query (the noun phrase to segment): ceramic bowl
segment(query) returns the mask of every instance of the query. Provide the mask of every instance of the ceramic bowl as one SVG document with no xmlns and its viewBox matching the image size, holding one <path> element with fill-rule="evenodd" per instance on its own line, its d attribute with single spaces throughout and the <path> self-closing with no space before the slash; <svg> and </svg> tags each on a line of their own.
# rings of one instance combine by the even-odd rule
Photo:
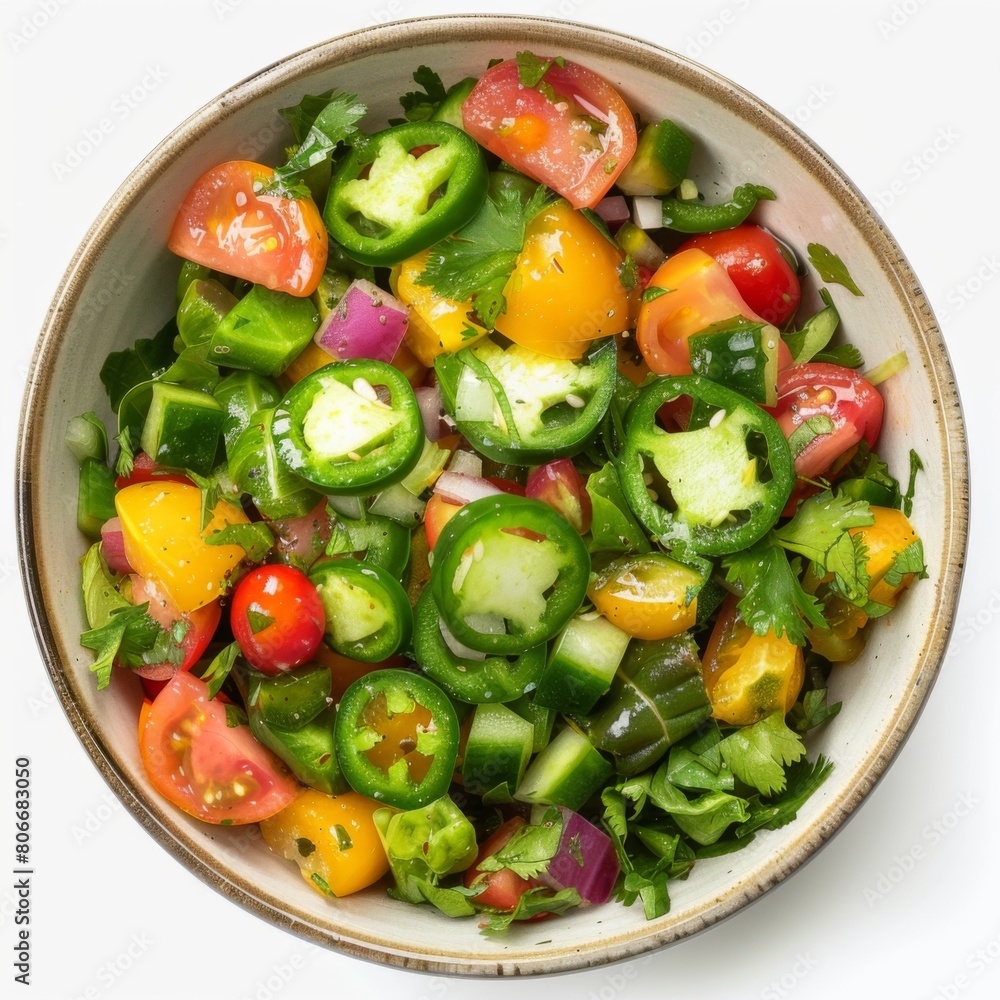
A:
<svg viewBox="0 0 1000 1000">
<path fill-rule="evenodd" d="M 637 39 L 563 22 L 523 17 L 457 16 L 384 25 L 324 42 L 241 82 L 188 119 L 132 172 L 93 225 L 66 272 L 40 336 L 24 404 L 18 455 L 19 552 L 35 631 L 51 681 L 84 749 L 115 793 L 160 846 L 236 903 L 301 936 L 357 956 L 410 968 L 454 974 L 502 975 L 559 972 L 626 958 L 677 941 L 735 912 L 788 877 L 830 838 L 867 796 L 899 750 L 933 685 L 956 607 L 968 528 L 966 442 L 953 375 L 931 309 L 903 254 L 870 206 L 831 161 L 786 120 L 745 91 L 696 64 Z M 912 517 L 923 538 L 929 578 L 911 591 L 894 614 L 875 623 L 863 659 L 832 674 L 832 696 L 844 709 L 810 743 L 810 755 L 821 753 L 837 762 L 831 777 L 784 829 L 763 833 L 739 855 L 699 862 L 690 878 L 672 885 L 671 913 L 648 923 L 639 908 L 609 903 L 536 926 L 522 926 L 499 938 L 480 935 L 474 921 L 458 922 L 389 899 L 381 887 L 334 902 L 309 889 L 293 866 L 269 852 L 256 829 L 208 827 L 177 811 L 152 792 L 138 757 L 135 734 L 140 691 L 126 676 L 98 694 L 88 669 L 93 657 L 77 643 L 85 623 L 77 581 L 85 542 L 73 526 L 78 467 L 63 442 L 68 418 L 101 404 L 98 370 L 107 353 L 155 332 L 173 310 L 177 260 L 165 249 L 167 231 L 184 192 L 206 168 L 230 158 L 277 160 L 288 137 L 276 110 L 331 87 L 359 93 L 370 105 L 370 129 L 399 114 L 397 100 L 420 63 L 434 67 L 446 82 L 481 72 L 491 58 L 508 57 L 523 49 L 566 56 L 601 72 L 646 120 L 671 116 L 697 136 L 699 152 L 691 171 L 710 198 L 750 179 L 771 186 L 779 198 L 763 205 L 757 217 L 800 251 L 813 240 L 837 250 L 866 294 L 860 299 L 835 289 L 846 333 L 872 364 L 903 349 L 910 365 L 884 385 L 887 417 L 879 450 L 897 475 L 905 476 L 911 447 L 926 466 Z"/>
</svg>

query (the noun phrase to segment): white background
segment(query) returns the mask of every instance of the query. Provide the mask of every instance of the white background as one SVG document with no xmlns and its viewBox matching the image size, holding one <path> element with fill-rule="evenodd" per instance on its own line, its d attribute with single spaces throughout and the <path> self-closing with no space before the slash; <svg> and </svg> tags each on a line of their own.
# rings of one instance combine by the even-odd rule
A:
<svg viewBox="0 0 1000 1000">
<path fill-rule="evenodd" d="M 490 6 L 446 0 L 322 0 L 176 0 L 149 4 L 108 0 L 15 0 L 0 13 L 5 118 L 0 253 L 4 315 L 0 391 L 4 486 L 0 500 L 0 586 L 4 625 L 3 713 L 8 777 L 18 753 L 32 757 L 34 806 L 33 983 L 24 995 L 49 998 L 291 998 L 390 995 L 394 998 L 512 998 L 517 991 L 543 989 L 552 1000 L 664 997 L 733 998 L 994 998 L 1000 995 L 1000 933 L 997 766 L 997 544 L 992 501 L 1000 484 L 994 457 L 998 308 L 996 50 L 1000 16 L 992 2 L 928 0 L 809 2 L 786 0 L 658 0 L 498 0 Z M 232 83 L 315 41 L 382 20 L 471 10 L 561 16 L 638 35 L 695 58 L 739 83 L 800 124 L 875 203 L 906 253 L 939 315 L 963 396 L 975 471 L 973 536 L 957 626 L 941 677 L 909 742 L 871 799 L 816 860 L 747 910 L 708 932 L 639 961 L 533 982 L 465 981 L 398 971 L 316 949 L 245 912 L 198 881 L 152 841 L 115 801 L 77 741 L 51 691 L 23 607 L 13 524 L 14 440 L 26 372 L 46 308 L 76 245 L 115 188 L 148 151 L 186 117 Z M 0 884 L 0 978 L 12 982 L 12 890 Z M 98 146 L 69 172 L 56 169 L 88 129 L 107 116 L 115 125 Z M 122 115 L 121 94 L 134 90 L 143 97 Z M 12 843 L 12 818 L 5 802 L 2 841 Z"/>
</svg>

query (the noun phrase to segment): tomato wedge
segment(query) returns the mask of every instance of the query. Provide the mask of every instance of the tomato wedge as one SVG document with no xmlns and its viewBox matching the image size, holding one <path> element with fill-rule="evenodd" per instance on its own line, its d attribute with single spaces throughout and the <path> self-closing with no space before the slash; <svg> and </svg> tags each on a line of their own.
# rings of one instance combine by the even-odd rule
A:
<svg viewBox="0 0 1000 1000">
<path fill-rule="evenodd" d="M 276 173 L 271 167 L 245 160 L 225 161 L 202 175 L 188 192 L 176 216 L 168 240 L 169 249 L 180 256 L 226 274 L 300 297 L 309 296 L 316 289 L 324 270 L 328 254 L 328 238 L 319 209 L 310 197 L 295 199 L 278 194 L 264 192 Z"/>
<path fill-rule="evenodd" d="M 828 471 L 833 463 L 863 438 L 873 448 L 881 427 L 884 405 L 879 391 L 858 372 L 835 364 L 813 362 L 792 366 L 778 373 L 778 403 L 770 411 L 781 427 L 792 448 L 796 473 L 799 477 L 814 478 Z"/>
<path fill-rule="evenodd" d="M 528 86 L 522 82 L 517 59 L 508 59 L 485 71 L 462 106 L 463 126 L 480 144 L 523 173 L 555 190 L 577 208 L 594 207 L 608 190 L 636 151 L 636 130 L 632 113 L 615 89 L 602 76 L 570 60 L 553 60 L 536 85 Z"/>
<path fill-rule="evenodd" d="M 709 254 L 698 248 L 689 248 L 673 255 L 654 273 L 645 292 L 636 327 L 637 343 L 648 366 L 654 373 L 676 375 L 691 374 L 689 338 L 714 324 L 740 317 L 756 322 L 767 322 L 752 310 L 741 296 L 725 267 Z M 792 363 L 791 352 L 775 331 L 779 370 Z M 654 289 L 663 289 L 662 294 L 652 294 Z"/>
<path fill-rule="evenodd" d="M 249 824 L 271 817 L 291 803 L 300 788 L 279 760 L 253 739 L 247 726 L 228 727 L 224 704 L 208 697 L 208 684 L 186 672 L 177 672 L 152 702 L 144 704 L 139 723 L 139 750 L 149 781 L 163 797 L 193 817 L 214 824 Z"/>
</svg>

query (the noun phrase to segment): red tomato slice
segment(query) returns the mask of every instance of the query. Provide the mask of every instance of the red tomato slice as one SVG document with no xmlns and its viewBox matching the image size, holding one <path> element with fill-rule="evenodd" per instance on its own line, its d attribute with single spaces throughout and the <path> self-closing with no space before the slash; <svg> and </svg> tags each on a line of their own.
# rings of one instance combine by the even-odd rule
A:
<svg viewBox="0 0 1000 1000">
<path fill-rule="evenodd" d="M 311 198 L 296 199 L 262 192 L 276 172 L 270 167 L 242 159 L 221 164 L 204 173 L 188 192 L 178 212 L 169 235 L 168 246 L 173 253 L 224 273 L 300 297 L 309 296 L 316 288 L 323 273 L 328 254 L 328 237 L 318 208 Z"/>
<path fill-rule="evenodd" d="M 696 235 L 683 244 L 679 250 L 696 248 L 706 252 L 724 267 L 746 304 L 763 319 L 780 328 L 794 315 L 799 304 L 801 291 L 799 279 L 781 251 L 775 238 L 762 227 L 748 223 L 729 230 Z"/>
<path fill-rule="evenodd" d="M 185 483 L 193 486 L 192 480 L 180 473 L 167 471 L 145 452 L 137 452 L 134 458 L 132 472 L 127 476 L 117 476 L 115 483 L 116 489 L 120 490 L 127 486 L 148 481 Z"/>
<path fill-rule="evenodd" d="M 790 367 L 778 373 L 778 403 L 770 410 L 792 445 L 796 474 L 801 477 L 814 478 L 826 472 L 837 459 L 864 438 L 870 447 L 874 446 L 880 430 L 883 413 L 883 400 L 877 389 L 856 371 L 834 364 L 815 362 Z"/>
<path fill-rule="evenodd" d="M 464 128 L 483 146 L 530 177 L 554 189 L 576 208 L 596 206 L 631 158 L 636 148 L 636 130 L 632 113 L 613 87 L 602 77 L 578 63 L 551 64 L 538 86 L 528 87 L 521 83 L 516 59 L 509 59 L 486 70 L 462 106 Z"/>
<path fill-rule="evenodd" d="M 544 502 L 562 516 L 582 535 L 590 530 L 592 519 L 592 502 L 583 478 L 570 458 L 561 458 L 549 462 L 536 468 L 529 474 L 525 489 L 525 496 Z"/>
<path fill-rule="evenodd" d="M 247 660 L 258 670 L 271 675 L 291 670 L 310 661 L 322 641 L 326 622 L 324 607 L 315 586 L 301 570 L 282 564 L 265 564 L 249 571 L 240 580 L 233 594 L 230 610 L 230 622 L 233 634 Z"/>
<path fill-rule="evenodd" d="M 244 824 L 258 822 L 279 812 L 294 799 L 300 787 L 277 758 L 253 739 L 247 726 L 227 727 L 224 704 L 208 698 L 208 685 L 188 673 L 179 672 L 140 714 L 138 749 L 151 784 L 164 798 L 194 817 L 212 824 Z"/>
<path fill-rule="evenodd" d="M 134 573 L 130 578 L 132 587 L 132 602 L 137 605 L 148 602 L 148 613 L 164 630 L 171 631 L 180 623 L 185 632 L 179 644 L 183 653 L 183 658 L 180 663 L 165 662 L 134 668 L 132 673 L 151 681 L 166 681 L 178 671 L 188 671 L 201 657 L 212 639 L 221 618 L 220 602 L 216 600 L 191 612 L 181 613 L 161 589 L 152 582 Z"/>
</svg>

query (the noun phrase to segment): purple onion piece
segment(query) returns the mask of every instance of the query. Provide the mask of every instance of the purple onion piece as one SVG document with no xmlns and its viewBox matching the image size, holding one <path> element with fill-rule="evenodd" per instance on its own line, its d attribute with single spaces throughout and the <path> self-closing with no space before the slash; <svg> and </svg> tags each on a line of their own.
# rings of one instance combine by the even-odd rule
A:
<svg viewBox="0 0 1000 1000">
<path fill-rule="evenodd" d="M 365 358 L 391 363 L 406 331 L 409 310 L 400 301 L 368 280 L 359 278 L 353 281 L 337 305 L 324 319 L 314 337 L 314 342 L 336 359 Z"/>
<path fill-rule="evenodd" d="M 559 847 L 544 873 L 537 877 L 555 890 L 572 887 L 579 892 L 583 905 L 604 903 L 610 899 L 620 868 L 612 841 L 604 832 L 577 813 L 565 807 L 559 807 L 563 825 Z"/>
</svg>

